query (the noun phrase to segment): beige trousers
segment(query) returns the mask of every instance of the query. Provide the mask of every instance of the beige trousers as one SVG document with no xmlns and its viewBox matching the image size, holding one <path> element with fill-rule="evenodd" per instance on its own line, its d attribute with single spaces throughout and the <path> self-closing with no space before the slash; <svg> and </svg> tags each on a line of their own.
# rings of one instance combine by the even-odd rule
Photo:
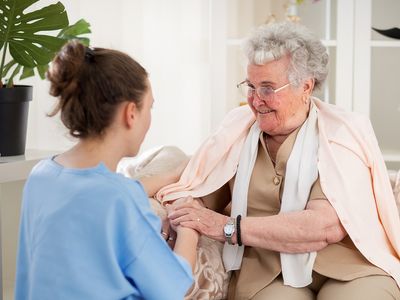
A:
<svg viewBox="0 0 400 300">
<path fill-rule="evenodd" d="M 314 272 L 313 275 L 313 283 L 307 287 L 301 288 L 295 288 L 283 285 L 282 275 L 277 278 L 253 297 L 252 300 L 351 300 L 400 300 L 400 290 L 393 278 L 388 276 L 376 275 L 364 277 L 348 281 L 339 281 L 325 277 Z"/>
</svg>

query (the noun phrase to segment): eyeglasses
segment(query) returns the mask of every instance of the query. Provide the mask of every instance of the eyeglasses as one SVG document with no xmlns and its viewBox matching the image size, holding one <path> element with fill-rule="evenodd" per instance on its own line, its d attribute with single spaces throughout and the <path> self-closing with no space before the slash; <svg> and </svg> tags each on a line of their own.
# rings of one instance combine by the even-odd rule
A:
<svg viewBox="0 0 400 300">
<path fill-rule="evenodd" d="M 283 86 L 276 89 L 274 89 L 269 86 L 261 86 L 257 88 L 255 88 L 251 86 L 250 87 L 248 83 L 246 80 L 237 84 L 237 88 L 241 91 L 242 95 L 248 98 L 253 98 L 255 93 L 256 93 L 259 99 L 263 100 L 267 100 L 276 93 L 282 90 L 290 85 L 290 83 L 288 83 Z"/>
</svg>

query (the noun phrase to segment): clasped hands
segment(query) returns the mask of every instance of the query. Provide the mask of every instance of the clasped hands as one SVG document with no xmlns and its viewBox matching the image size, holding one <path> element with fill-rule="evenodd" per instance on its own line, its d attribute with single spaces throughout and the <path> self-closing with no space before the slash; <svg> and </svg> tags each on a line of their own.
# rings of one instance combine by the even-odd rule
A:
<svg viewBox="0 0 400 300">
<path fill-rule="evenodd" d="M 218 241 L 224 242 L 225 238 L 223 234 L 223 228 L 229 217 L 218 213 L 205 207 L 201 199 L 189 197 L 181 198 L 177 200 L 172 204 L 167 205 L 168 220 L 173 230 L 176 231 L 179 226 L 196 230 L 199 234 L 204 235 Z"/>
</svg>

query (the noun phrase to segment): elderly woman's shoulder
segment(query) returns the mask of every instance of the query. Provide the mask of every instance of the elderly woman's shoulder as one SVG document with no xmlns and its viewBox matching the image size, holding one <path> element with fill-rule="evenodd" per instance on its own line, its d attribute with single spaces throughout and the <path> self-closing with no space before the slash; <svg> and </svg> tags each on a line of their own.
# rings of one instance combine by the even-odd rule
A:
<svg viewBox="0 0 400 300">
<path fill-rule="evenodd" d="M 336 105 L 326 103 L 316 99 L 314 102 L 318 109 L 318 116 L 325 128 L 327 133 L 331 138 L 345 135 L 349 135 L 354 136 L 354 134 L 364 136 L 374 134 L 372 126 L 369 118 L 365 114 L 354 112 L 347 111 L 343 109 Z"/>
<path fill-rule="evenodd" d="M 319 115 L 326 117 L 332 117 L 335 119 L 339 119 L 349 123 L 356 124 L 365 125 L 366 123 L 370 124 L 370 120 L 367 115 L 357 112 L 352 111 L 348 111 L 336 105 L 327 103 L 315 98 L 314 101 L 319 111 Z"/>
</svg>

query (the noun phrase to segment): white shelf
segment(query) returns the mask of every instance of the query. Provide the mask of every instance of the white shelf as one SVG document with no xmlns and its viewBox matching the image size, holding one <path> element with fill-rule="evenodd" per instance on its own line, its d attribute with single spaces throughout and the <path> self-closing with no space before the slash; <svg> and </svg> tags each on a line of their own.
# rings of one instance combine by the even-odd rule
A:
<svg viewBox="0 0 400 300">
<path fill-rule="evenodd" d="M 371 43 L 371 47 L 399 47 L 400 49 L 400 40 L 372 40 Z"/>
<path fill-rule="evenodd" d="M 50 157 L 61 152 L 59 151 L 43 150 L 31 149 L 27 149 L 24 155 L 18 156 L 0 157 L 0 184 L 3 183 L 15 181 L 24 180 L 28 177 L 30 173 L 32 168 L 41 160 L 45 158 Z"/>
</svg>

